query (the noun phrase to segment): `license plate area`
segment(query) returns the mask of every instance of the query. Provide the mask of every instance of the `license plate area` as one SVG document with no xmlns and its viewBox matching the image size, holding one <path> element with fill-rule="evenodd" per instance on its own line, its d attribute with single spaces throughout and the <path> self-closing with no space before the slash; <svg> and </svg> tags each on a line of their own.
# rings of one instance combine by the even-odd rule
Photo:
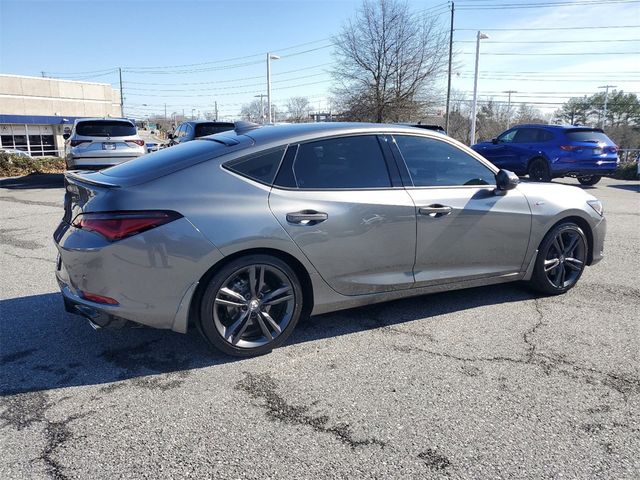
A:
<svg viewBox="0 0 640 480">
<path fill-rule="evenodd" d="M 116 150 L 116 144 L 114 143 L 109 143 L 103 142 L 102 145 L 102 149 L 105 150 Z"/>
</svg>

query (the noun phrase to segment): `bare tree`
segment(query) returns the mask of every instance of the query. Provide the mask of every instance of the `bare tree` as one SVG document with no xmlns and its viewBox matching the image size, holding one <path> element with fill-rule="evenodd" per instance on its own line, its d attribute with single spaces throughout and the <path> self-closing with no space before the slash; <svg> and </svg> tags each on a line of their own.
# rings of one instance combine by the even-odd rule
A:
<svg viewBox="0 0 640 480">
<path fill-rule="evenodd" d="M 240 116 L 241 114 L 242 119 L 253 122 L 261 123 L 263 120 L 262 114 L 263 115 L 266 108 L 263 104 L 261 109 L 261 104 L 260 100 L 254 100 L 248 104 L 244 104 L 241 109 Z"/>
<path fill-rule="evenodd" d="M 308 121 L 309 117 L 310 103 L 307 97 L 297 96 L 299 97 L 291 97 L 287 102 L 287 107 L 288 121 L 295 123 L 301 123 L 305 121 Z"/>
<path fill-rule="evenodd" d="M 410 11 L 407 3 L 397 0 L 364 0 L 355 17 L 344 25 L 341 31 L 333 40 L 335 48 L 336 65 L 332 73 L 338 85 L 336 92 L 347 116 L 355 120 L 398 121 L 420 116 L 421 109 L 430 95 L 428 89 L 439 74 L 444 73 L 447 51 L 447 33 L 439 25 L 436 19 Z"/>
</svg>

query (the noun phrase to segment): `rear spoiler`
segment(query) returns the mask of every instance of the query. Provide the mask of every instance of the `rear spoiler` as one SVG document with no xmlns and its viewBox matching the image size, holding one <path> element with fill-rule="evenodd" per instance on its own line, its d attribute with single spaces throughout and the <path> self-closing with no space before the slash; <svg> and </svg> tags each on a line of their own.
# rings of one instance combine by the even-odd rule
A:
<svg viewBox="0 0 640 480">
<path fill-rule="evenodd" d="M 120 185 L 110 182 L 102 180 L 105 176 L 95 171 L 69 171 L 65 173 L 65 177 L 73 181 L 78 181 L 82 183 L 105 188 L 120 188 Z"/>
</svg>

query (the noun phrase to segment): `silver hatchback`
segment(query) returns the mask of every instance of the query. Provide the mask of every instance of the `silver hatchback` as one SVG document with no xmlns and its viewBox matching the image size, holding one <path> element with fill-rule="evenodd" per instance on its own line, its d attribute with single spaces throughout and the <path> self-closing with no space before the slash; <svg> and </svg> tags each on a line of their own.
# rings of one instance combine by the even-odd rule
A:
<svg viewBox="0 0 640 480">
<path fill-rule="evenodd" d="M 136 158 L 146 153 L 145 141 L 138 136 L 136 125 L 127 119 L 107 118 L 89 118 L 75 121 L 71 134 L 65 134 L 65 158 L 67 170 L 98 170 L 119 164 Z"/>
<path fill-rule="evenodd" d="M 121 325 L 127 321 L 184 333 L 195 324 L 210 344 L 232 355 L 262 354 L 282 344 L 303 316 L 434 292 L 522 280 L 546 294 L 562 294 L 574 286 L 587 266 L 601 261 L 606 225 L 600 201 L 579 188 L 555 184 L 519 183 L 515 174 L 498 169 L 474 151 L 448 137 L 422 129 L 392 125 L 327 123 L 278 126 L 237 125 L 236 129 L 160 151 L 98 173 L 67 172 L 64 217 L 54 235 L 59 253 L 56 272 L 67 310 L 84 316 L 97 326 Z"/>
</svg>

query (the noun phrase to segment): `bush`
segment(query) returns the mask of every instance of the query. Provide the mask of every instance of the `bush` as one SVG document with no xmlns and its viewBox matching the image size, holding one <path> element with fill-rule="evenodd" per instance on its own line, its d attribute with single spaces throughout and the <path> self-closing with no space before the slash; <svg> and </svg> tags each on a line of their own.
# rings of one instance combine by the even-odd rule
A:
<svg viewBox="0 0 640 480">
<path fill-rule="evenodd" d="M 64 160 L 58 157 L 27 157 L 16 155 L 7 154 L 6 152 L 0 152 L 0 177 L 18 176 L 42 173 L 62 173 L 65 169 L 65 165 Z"/>
<path fill-rule="evenodd" d="M 621 180 L 638 180 L 638 162 L 624 162 L 619 165 L 614 174 L 613 178 Z"/>
</svg>

